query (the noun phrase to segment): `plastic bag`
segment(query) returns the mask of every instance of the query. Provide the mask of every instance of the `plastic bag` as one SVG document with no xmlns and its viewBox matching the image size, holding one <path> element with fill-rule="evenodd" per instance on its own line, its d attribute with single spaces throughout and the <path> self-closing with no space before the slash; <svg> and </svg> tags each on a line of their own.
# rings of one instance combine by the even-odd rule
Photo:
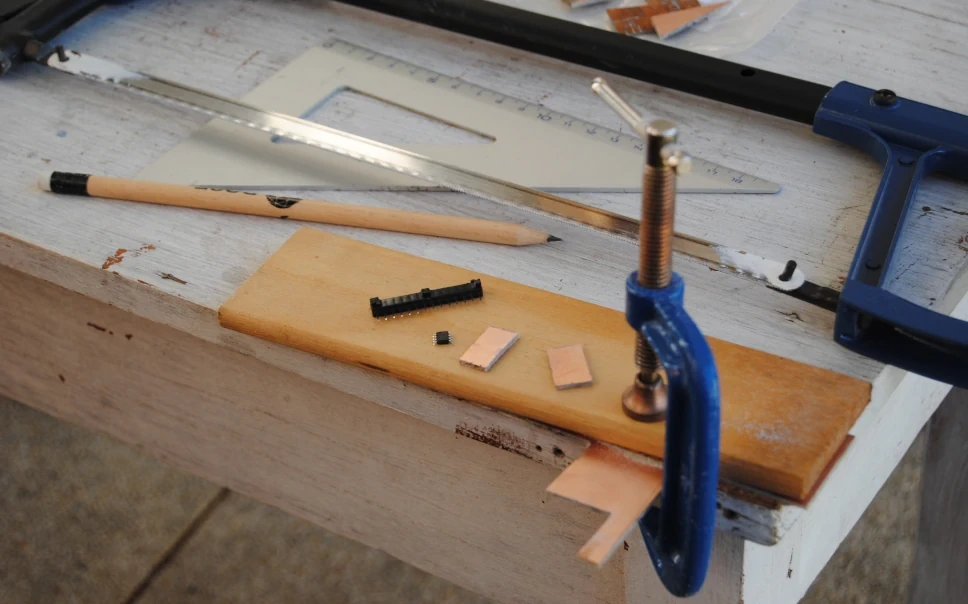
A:
<svg viewBox="0 0 968 604">
<path fill-rule="evenodd" d="M 729 4 L 712 13 L 707 20 L 680 34 L 661 41 L 654 35 L 643 34 L 641 38 L 712 56 L 724 56 L 741 52 L 749 48 L 765 37 L 798 0 L 726 0 Z M 644 0 L 615 0 L 572 10 L 563 0 L 496 0 L 498 3 L 575 22 L 609 31 L 615 31 L 605 9 L 611 8 L 639 6 L 645 4 Z M 701 4 L 712 4 L 715 0 L 701 0 Z"/>
</svg>

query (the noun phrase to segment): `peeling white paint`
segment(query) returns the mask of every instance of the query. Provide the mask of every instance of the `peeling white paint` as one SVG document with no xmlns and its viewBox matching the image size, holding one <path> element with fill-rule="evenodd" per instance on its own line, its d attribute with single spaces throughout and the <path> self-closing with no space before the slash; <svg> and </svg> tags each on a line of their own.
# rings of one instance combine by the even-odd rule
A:
<svg viewBox="0 0 968 604">
<path fill-rule="evenodd" d="M 72 50 L 65 50 L 67 61 L 62 61 L 56 52 L 47 57 L 46 64 L 51 67 L 72 74 L 85 76 L 112 83 L 122 83 L 126 80 L 138 80 L 147 78 L 142 74 L 131 71 L 118 64 L 95 57 L 82 54 Z"/>
</svg>

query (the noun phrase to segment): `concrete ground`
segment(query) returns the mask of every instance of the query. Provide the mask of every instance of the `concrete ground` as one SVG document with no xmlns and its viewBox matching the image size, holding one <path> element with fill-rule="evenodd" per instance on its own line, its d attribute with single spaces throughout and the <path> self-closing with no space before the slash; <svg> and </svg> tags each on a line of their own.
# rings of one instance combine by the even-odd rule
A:
<svg viewBox="0 0 968 604">
<path fill-rule="evenodd" d="M 384 554 L 167 466 L 121 444 L 48 417 L 19 404 L 0 398 L 0 603 L 105 602 L 139 603 L 192 602 L 462 603 L 475 604 L 489 601 Z M 923 448 L 920 438 L 802 601 L 811 604 L 885 604 L 906 602 L 918 518 L 920 470 Z"/>
</svg>

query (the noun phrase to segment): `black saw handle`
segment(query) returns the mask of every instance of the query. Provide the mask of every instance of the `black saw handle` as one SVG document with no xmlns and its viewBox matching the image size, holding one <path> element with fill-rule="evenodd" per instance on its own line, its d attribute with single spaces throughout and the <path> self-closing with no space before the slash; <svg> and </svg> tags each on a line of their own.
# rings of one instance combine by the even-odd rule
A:
<svg viewBox="0 0 968 604">
<path fill-rule="evenodd" d="M 33 60 L 47 42 L 49 42 L 60 33 L 109 0 L 35 0 L 0 23 L 0 78 L 24 60 Z"/>
</svg>

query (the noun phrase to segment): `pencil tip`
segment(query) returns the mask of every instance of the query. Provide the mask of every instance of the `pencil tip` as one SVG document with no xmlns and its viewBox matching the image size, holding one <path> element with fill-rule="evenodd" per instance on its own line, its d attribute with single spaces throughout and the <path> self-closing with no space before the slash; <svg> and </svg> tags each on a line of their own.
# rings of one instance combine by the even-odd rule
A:
<svg viewBox="0 0 968 604">
<path fill-rule="evenodd" d="M 553 235 L 549 235 L 547 239 L 547 242 L 551 242 L 562 241 L 562 239 Z"/>
</svg>

